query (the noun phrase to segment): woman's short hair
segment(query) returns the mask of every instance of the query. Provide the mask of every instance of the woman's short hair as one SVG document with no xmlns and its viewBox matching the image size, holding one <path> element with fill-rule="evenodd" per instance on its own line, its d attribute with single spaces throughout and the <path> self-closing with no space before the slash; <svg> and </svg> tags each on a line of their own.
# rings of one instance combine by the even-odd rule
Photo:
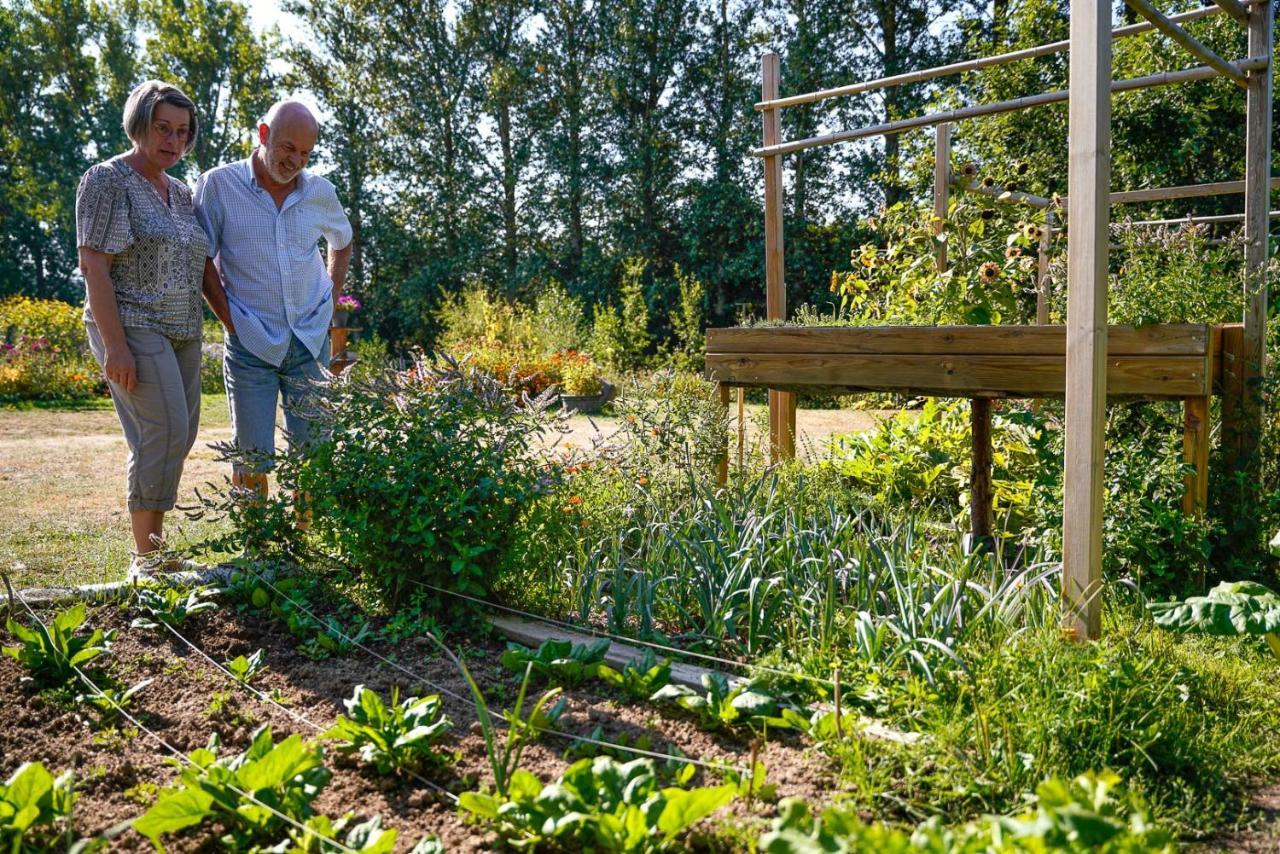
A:
<svg viewBox="0 0 1280 854">
<path fill-rule="evenodd" d="M 190 134 L 185 144 L 184 153 L 189 153 L 193 148 L 197 138 L 199 123 L 194 102 L 176 86 L 153 79 L 142 83 L 135 88 L 127 99 L 123 115 L 123 126 L 128 138 L 140 146 L 145 139 L 151 126 L 156 105 L 163 103 L 187 110 L 190 116 Z"/>
</svg>

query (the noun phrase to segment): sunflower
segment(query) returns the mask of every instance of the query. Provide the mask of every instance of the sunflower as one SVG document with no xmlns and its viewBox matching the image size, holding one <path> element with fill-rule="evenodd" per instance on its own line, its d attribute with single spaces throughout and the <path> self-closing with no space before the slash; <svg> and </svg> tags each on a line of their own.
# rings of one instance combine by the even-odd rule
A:
<svg viewBox="0 0 1280 854">
<path fill-rule="evenodd" d="M 1017 175 L 1022 176 L 1027 174 L 1030 168 L 1029 162 L 1021 161 L 1016 166 L 1015 170 Z"/>
<path fill-rule="evenodd" d="M 1031 240 L 1039 241 L 1043 235 L 1043 230 L 1037 223 L 1025 223 L 1022 227 L 1023 235 Z"/>
<path fill-rule="evenodd" d="M 1005 182 L 1004 189 L 1009 192 L 1016 192 L 1018 189 L 1018 184 L 1014 181 Z"/>
<path fill-rule="evenodd" d="M 982 264 L 979 269 L 979 278 L 986 284 L 991 284 L 998 280 L 1001 270 L 1000 266 L 995 261 L 989 261 Z"/>
<path fill-rule="evenodd" d="M 977 176 L 978 172 L 978 165 L 974 162 L 970 161 L 965 163 L 961 168 L 961 174 L 967 178 L 972 178 Z"/>
<path fill-rule="evenodd" d="M 877 253 L 876 247 L 872 244 L 864 244 L 861 248 L 859 259 L 861 265 L 867 268 L 872 268 L 875 266 Z"/>
<path fill-rule="evenodd" d="M 992 189 L 996 184 L 996 179 L 991 176 L 987 176 L 981 179 L 981 186 L 985 189 Z"/>
<path fill-rule="evenodd" d="M 990 208 L 986 208 L 981 211 L 980 216 L 983 220 L 990 220 L 994 219 L 995 215 L 995 210 Z"/>
<path fill-rule="evenodd" d="M 1021 256 L 1022 253 L 1020 247 L 1014 245 L 1010 245 L 1005 250 L 1004 255 L 1007 260 L 1013 260 Z"/>
</svg>

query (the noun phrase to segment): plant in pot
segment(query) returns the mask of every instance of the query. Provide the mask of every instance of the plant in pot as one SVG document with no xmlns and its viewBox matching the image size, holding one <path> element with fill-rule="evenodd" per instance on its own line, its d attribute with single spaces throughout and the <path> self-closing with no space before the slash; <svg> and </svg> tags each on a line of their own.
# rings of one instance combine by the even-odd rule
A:
<svg viewBox="0 0 1280 854">
<path fill-rule="evenodd" d="M 597 366 L 588 358 L 582 357 L 578 359 L 566 360 L 561 369 L 561 404 L 566 411 L 592 413 L 598 412 L 613 396 L 613 386 L 603 379 Z"/>
<path fill-rule="evenodd" d="M 340 328 L 349 326 L 350 315 L 358 311 L 363 307 L 359 299 L 352 295 L 344 294 L 337 298 L 331 326 Z"/>
</svg>

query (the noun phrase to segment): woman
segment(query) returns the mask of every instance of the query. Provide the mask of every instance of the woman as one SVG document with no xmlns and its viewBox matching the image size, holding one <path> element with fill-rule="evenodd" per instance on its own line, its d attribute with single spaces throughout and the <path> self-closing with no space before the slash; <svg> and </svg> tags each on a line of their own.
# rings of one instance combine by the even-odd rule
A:
<svg viewBox="0 0 1280 854">
<path fill-rule="evenodd" d="M 189 187 L 165 174 L 193 148 L 199 128 L 194 103 L 178 88 L 152 79 L 134 89 L 125 106 L 123 124 L 134 149 L 90 168 L 80 182 L 76 201 L 77 235 L 80 268 L 86 280 L 87 299 L 84 316 L 92 352 L 104 371 L 128 446 L 127 497 L 136 552 L 129 569 L 130 576 L 179 567 L 160 561 L 164 513 L 173 508 L 185 459 L 195 441 L 199 420 L 202 308 L 202 285 L 216 314 L 226 322 L 226 302 L 217 275 L 206 277 L 208 239 L 196 219 Z"/>
</svg>

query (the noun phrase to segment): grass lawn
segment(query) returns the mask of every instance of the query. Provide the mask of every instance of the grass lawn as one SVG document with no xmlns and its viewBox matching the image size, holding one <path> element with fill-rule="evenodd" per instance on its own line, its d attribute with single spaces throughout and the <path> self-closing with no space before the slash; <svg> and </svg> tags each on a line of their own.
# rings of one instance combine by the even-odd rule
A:
<svg viewBox="0 0 1280 854">
<path fill-rule="evenodd" d="M 77 404 L 59 404 L 0 409 L 0 555 L 16 587 L 96 583 L 124 578 L 132 543 L 124 500 L 125 442 L 114 410 L 106 399 Z M 183 473 L 178 502 L 180 506 L 195 502 L 195 490 L 209 484 L 224 486 L 230 467 L 217 463 L 209 444 L 231 439 L 229 416 L 224 395 L 203 395 L 200 431 Z M 798 413 L 799 449 L 810 457 L 820 453 L 831 433 L 868 429 L 874 423 L 875 413 L 846 410 L 803 410 Z M 597 428 L 607 434 L 617 425 L 613 418 L 570 418 L 571 431 L 559 441 L 587 448 Z M 166 519 L 170 542 L 203 538 L 213 531 L 209 522 L 191 522 L 177 512 Z M 757 441 L 765 406 L 748 406 L 748 441 Z"/>
</svg>

